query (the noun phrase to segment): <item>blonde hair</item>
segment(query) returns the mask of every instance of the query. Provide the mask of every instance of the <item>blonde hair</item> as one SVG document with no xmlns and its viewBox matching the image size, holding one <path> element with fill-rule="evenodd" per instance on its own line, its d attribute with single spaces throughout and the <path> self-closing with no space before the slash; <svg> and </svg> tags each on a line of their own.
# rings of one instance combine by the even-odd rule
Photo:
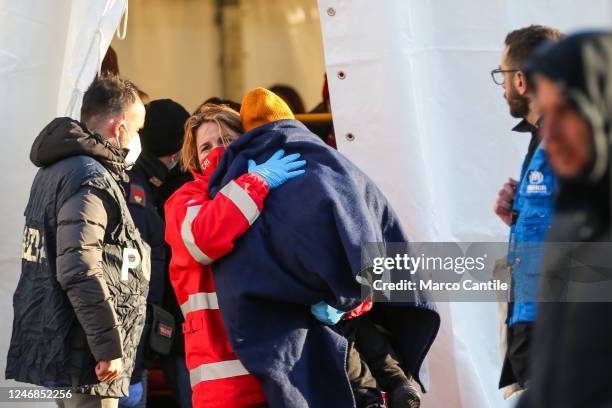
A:
<svg viewBox="0 0 612 408">
<path fill-rule="evenodd" d="M 191 116 L 188 119 L 185 124 L 185 131 L 181 156 L 181 168 L 185 171 L 195 171 L 200 172 L 200 164 L 198 158 L 196 135 L 198 128 L 203 124 L 207 122 L 213 122 L 217 124 L 222 141 L 226 145 L 230 144 L 234 139 L 230 132 L 240 135 L 243 133 L 243 129 L 240 117 L 238 113 L 226 105 L 204 104 Z"/>
</svg>

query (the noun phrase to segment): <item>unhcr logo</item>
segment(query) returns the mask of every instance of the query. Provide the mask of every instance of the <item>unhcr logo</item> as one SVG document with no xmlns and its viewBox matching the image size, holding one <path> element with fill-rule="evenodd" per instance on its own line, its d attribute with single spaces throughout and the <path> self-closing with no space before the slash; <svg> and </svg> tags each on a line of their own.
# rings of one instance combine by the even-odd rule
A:
<svg viewBox="0 0 612 408">
<path fill-rule="evenodd" d="M 541 171 L 535 170 L 536 171 L 531 171 L 529 175 L 529 180 L 530 184 L 540 184 L 544 181 L 544 177 Z"/>
</svg>

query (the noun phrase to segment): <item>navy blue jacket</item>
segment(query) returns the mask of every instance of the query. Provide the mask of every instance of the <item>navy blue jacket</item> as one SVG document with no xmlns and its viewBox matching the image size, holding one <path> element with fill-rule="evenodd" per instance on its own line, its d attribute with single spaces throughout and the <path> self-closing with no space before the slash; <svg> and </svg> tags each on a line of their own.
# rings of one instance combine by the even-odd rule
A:
<svg viewBox="0 0 612 408">
<path fill-rule="evenodd" d="M 157 158 L 151 157 L 146 153 L 142 153 L 131 169 L 127 171 L 129 182 L 123 184 L 129 209 L 134 223 L 140 232 L 142 237 L 151 248 L 151 275 L 148 302 L 158 305 L 162 305 L 165 277 L 167 273 L 166 262 L 166 252 L 164 236 L 165 230 L 165 223 L 158 211 L 157 187 L 153 183 L 161 184 L 168 170 Z"/>
<path fill-rule="evenodd" d="M 256 128 L 242 136 L 229 146 L 209 183 L 209 193 L 213 198 L 225 184 L 246 172 L 248 158 L 261 163 L 282 147 L 288 153 L 299 152 L 308 162 L 305 174 L 271 191 L 266 199 L 261 216 L 237 242 L 233 251 L 213 264 L 214 277 L 220 308 L 232 347 L 246 368 L 261 381 L 269 404 L 273 407 L 354 407 L 354 402 L 346 370 L 347 341 L 342 335 L 317 321 L 310 312 L 310 305 L 323 301 L 340 310 L 348 311 L 357 306 L 371 292 L 357 281 L 356 277 L 362 270 L 361 257 L 362 245 L 368 242 L 403 242 L 407 240 L 396 215 L 385 198 L 372 181 L 344 156 L 326 145 L 296 120 L 282 120 Z M 429 308 L 412 307 L 419 315 L 403 323 L 412 334 L 402 348 L 410 351 L 408 364 L 417 377 L 420 365 L 435 336 L 439 323 L 438 315 Z"/>
<path fill-rule="evenodd" d="M 157 188 L 163 181 L 168 171 L 164 164 L 156 158 L 142 152 L 133 167 L 127 171 L 129 182 L 123 184 L 130 214 L 143 239 L 151 247 L 151 270 L 149 290 L 147 303 L 162 306 L 164 294 L 164 287 L 167 273 L 166 254 L 166 246 L 164 238 L 165 228 L 164 221 L 158 212 L 157 201 Z M 146 344 L 149 339 L 148 326 L 148 322 L 137 350 L 136 361 L 131 382 L 136 383 L 141 381 L 144 367 L 145 350 Z"/>
</svg>

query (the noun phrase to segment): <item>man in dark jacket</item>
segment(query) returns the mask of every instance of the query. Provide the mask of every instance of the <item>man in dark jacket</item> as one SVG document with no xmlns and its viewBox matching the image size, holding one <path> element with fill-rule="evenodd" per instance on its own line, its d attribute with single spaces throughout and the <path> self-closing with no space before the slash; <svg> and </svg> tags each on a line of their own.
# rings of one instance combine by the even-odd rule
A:
<svg viewBox="0 0 612 408">
<path fill-rule="evenodd" d="M 609 373 L 612 362 L 612 255 L 610 180 L 612 127 L 612 33 L 591 32 L 569 36 L 557 44 L 541 50 L 526 71 L 535 83 L 538 102 L 544 116 L 542 128 L 549 162 L 560 180 L 554 215 L 539 289 L 539 308 L 531 357 L 531 381 L 526 396 L 521 400 L 527 407 L 557 408 L 612 407 L 612 378 Z"/>
<path fill-rule="evenodd" d="M 118 398 L 127 395 L 137 347 L 143 328 L 150 270 L 149 248 L 142 240 L 132 221 L 119 183 L 125 179 L 127 147 L 135 138 L 144 121 L 145 111 L 132 83 L 117 76 L 108 75 L 94 80 L 84 96 L 80 122 L 67 118 L 57 118 L 44 128 L 34 142 L 30 155 L 31 161 L 40 168 L 34 180 L 25 213 L 26 221 L 24 232 L 21 276 L 13 298 L 14 316 L 12 337 L 7 359 L 6 378 L 48 387 L 73 387 L 72 397 L 58 400 L 58 405 L 68 407 L 117 407 Z"/>
<path fill-rule="evenodd" d="M 148 303 L 159 306 L 173 314 L 175 321 L 175 328 L 171 351 L 167 355 L 161 356 L 161 364 L 164 369 L 166 380 L 172 387 L 182 408 L 191 408 L 191 387 L 189 383 L 189 375 L 185 365 L 184 340 L 180 329 L 183 318 L 169 281 L 168 264 L 170 253 L 164 239 L 165 225 L 163 214 L 163 204 L 169 194 L 167 184 L 177 184 L 172 191 L 177 189 L 182 183 L 175 181 L 181 179 L 180 173 L 175 173 L 181 151 L 185 122 L 190 115 L 183 106 L 169 99 L 154 100 L 146 105 L 146 117 L 144 125 L 140 132 L 142 151 L 133 167 L 128 171 L 129 181 L 125 186 L 129 211 L 144 240 L 151 246 L 151 276 Z M 144 336 L 139 349 L 137 362 L 132 378 L 132 389 L 142 390 L 142 401 L 146 398 L 146 389 L 143 385 L 144 353 L 148 337 Z M 121 405 L 129 406 L 122 401 Z"/>
</svg>

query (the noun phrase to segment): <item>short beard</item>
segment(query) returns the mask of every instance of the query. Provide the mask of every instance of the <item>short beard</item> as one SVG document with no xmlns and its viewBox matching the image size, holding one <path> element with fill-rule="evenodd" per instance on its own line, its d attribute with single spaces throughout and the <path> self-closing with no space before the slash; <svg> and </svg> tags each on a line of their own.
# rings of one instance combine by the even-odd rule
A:
<svg viewBox="0 0 612 408">
<path fill-rule="evenodd" d="M 525 118 L 529 113 L 529 99 L 526 97 L 519 94 L 513 86 L 511 86 L 507 95 L 507 101 L 509 105 L 510 109 L 510 113 L 512 117 L 519 118 Z"/>
</svg>

